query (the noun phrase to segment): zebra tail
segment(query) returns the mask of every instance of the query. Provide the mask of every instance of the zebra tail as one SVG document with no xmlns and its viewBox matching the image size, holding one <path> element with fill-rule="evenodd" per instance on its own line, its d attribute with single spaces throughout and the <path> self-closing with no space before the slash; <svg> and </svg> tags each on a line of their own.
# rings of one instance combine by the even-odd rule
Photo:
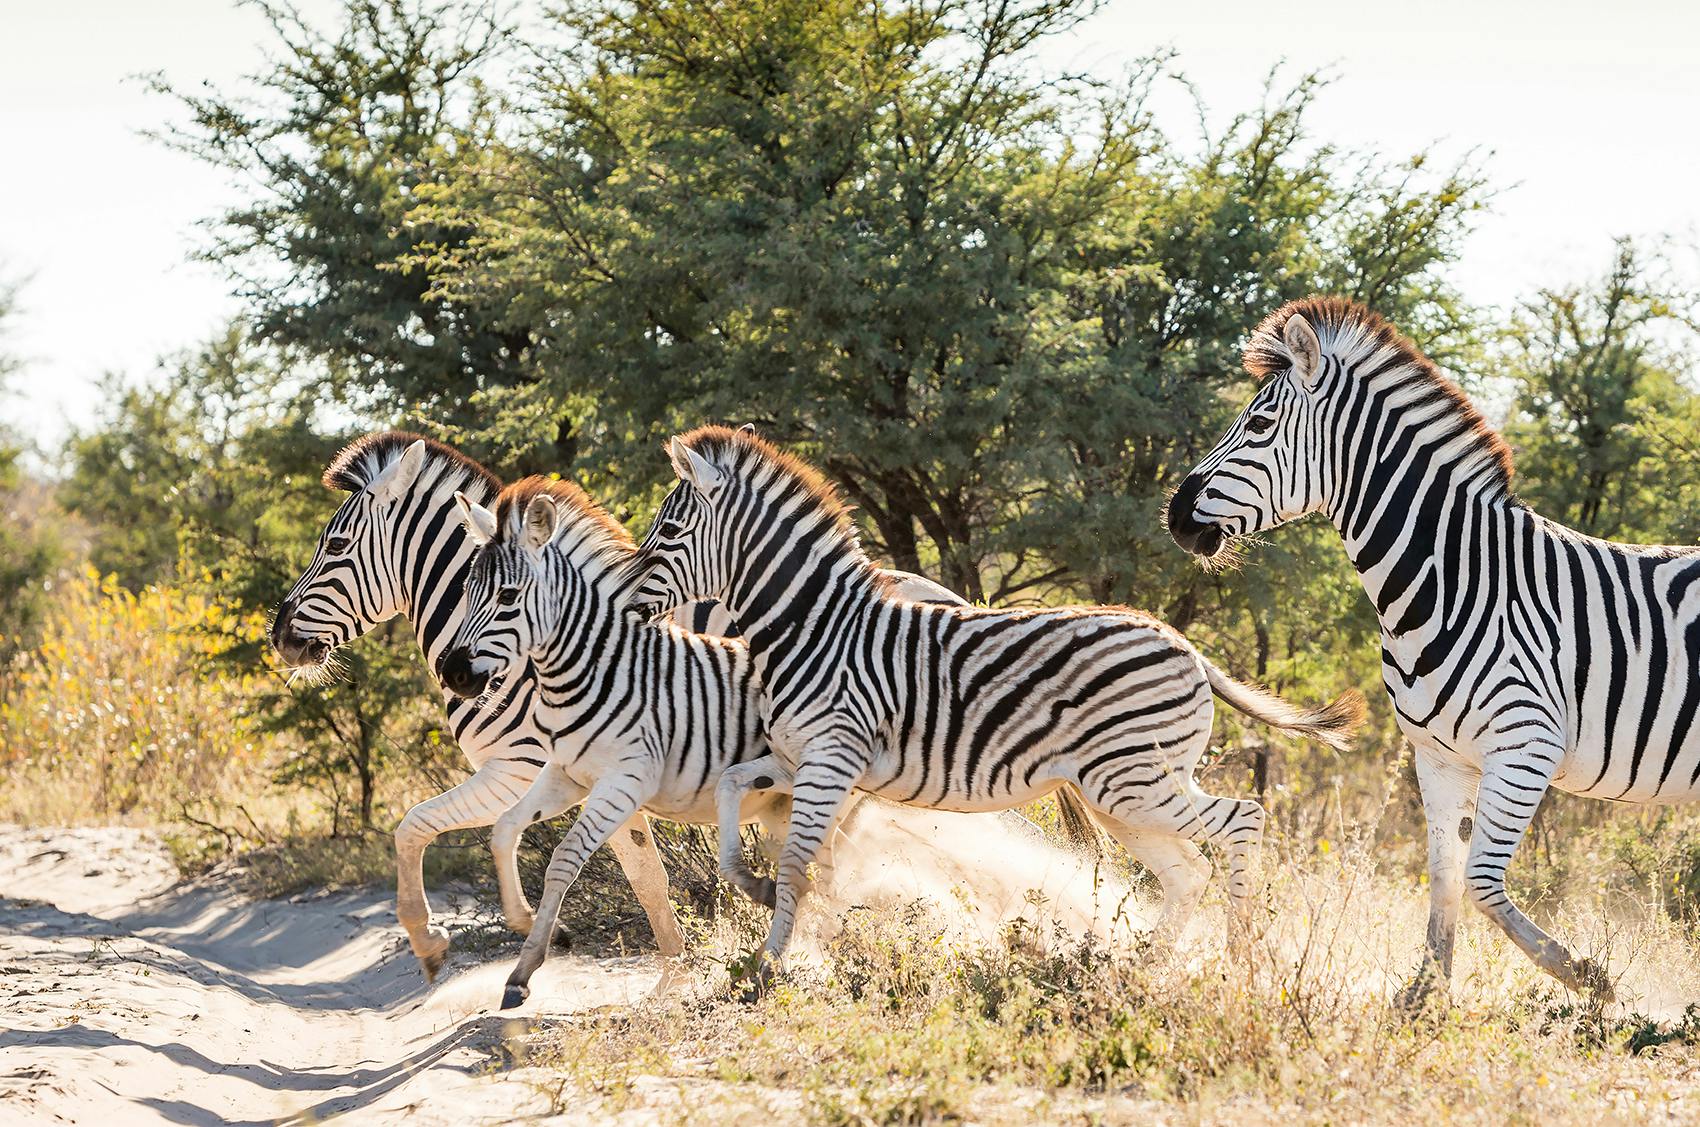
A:
<svg viewBox="0 0 1700 1127">
<path fill-rule="evenodd" d="M 1236 680 L 1208 660 L 1201 657 L 1209 683 L 1214 693 L 1235 709 L 1273 727 L 1309 736 L 1338 750 L 1348 750 L 1353 736 L 1364 720 L 1366 709 L 1364 698 L 1357 690 L 1350 690 L 1324 706 L 1309 709 L 1301 708 L 1262 688 Z"/>
<path fill-rule="evenodd" d="M 1080 794 L 1070 785 L 1064 785 L 1054 792 L 1058 803 L 1059 826 L 1063 838 L 1071 846 L 1095 858 L 1101 858 L 1107 855 L 1107 845 L 1104 832 L 1093 817 Z"/>
</svg>

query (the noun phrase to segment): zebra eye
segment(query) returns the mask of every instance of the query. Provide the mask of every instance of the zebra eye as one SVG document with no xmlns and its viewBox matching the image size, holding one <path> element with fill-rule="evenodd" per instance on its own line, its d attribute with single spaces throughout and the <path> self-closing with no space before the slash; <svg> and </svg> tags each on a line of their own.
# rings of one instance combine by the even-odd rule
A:
<svg viewBox="0 0 1700 1127">
<path fill-rule="evenodd" d="M 1258 415 L 1249 418 L 1246 425 L 1249 432 L 1255 434 L 1260 434 L 1269 430 L 1275 423 L 1274 416 Z"/>
<path fill-rule="evenodd" d="M 496 597 L 499 604 L 506 605 L 511 605 L 518 601 L 520 593 L 519 588 L 514 586 L 505 586 L 498 589 Z"/>
<path fill-rule="evenodd" d="M 661 536 L 671 538 L 677 536 L 684 531 L 682 524 L 676 520 L 668 519 L 659 523 L 658 527 L 658 531 Z"/>
<path fill-rule="evenodd" d="M 327 541 L 325 547 L 328 554 L 335 555 L 340 555 L 346 552 L 350 545 L 350 539 L 343 537 L 336 537 Z"/>
</svg>

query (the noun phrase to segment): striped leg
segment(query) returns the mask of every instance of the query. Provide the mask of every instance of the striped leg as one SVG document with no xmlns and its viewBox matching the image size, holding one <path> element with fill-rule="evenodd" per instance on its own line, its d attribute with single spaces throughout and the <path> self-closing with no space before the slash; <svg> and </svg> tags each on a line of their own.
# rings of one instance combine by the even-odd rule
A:
<svg viewBox="0 0 1700 1127">
<path fill-rule="evenodd" d="M 1254 800 L 1209 796 L 1190 781 L 1186 789 L 1190 801 L 1199 814 L 1199 827 L 1196 833 L 1226 854 L 1228 865 L 1228 889 L 1232 911 L 1229 926 L 1230 944 L 1251 939 L 1254 916 L 1252 867 L 1261 843 L 1267 816 L 1262 806 Z"/>
<path fill-rule="evenodd" d="M 1430 904 L 1424 959 L 1415 977 L 1400 991 L 1395 1004 L 1404 1009 L 1415 1009 L 1425 1001 L 1437 982 L 1445 987 L 1450 981 L 1457 923 L 1463 892 L 1463 876 L 1466 848 L 1472 837 L 1480 776 L 1472 770 L 1446 761 L 1434 752 L 1418 748 L 1415 765 L 1427 825 Z"/>
<path fill-rule="evenodd" d="M 1608 1002 L 1615 996 L 1604 968 L 1586 959 L 1579 959 L 1511 903 L 1505 891 L 1505 874 L 1512 856 L 1530 824 L 1557 765 L 1556 757 L 1550 762 L 1530 754 L 1527 746 L 1507 752 L 1501 762 L 1490 756 L 1481 783 L 1465 867 L 1466 885 L 1472 903 L 1495 922 L 1535 963 L 1573 990 L 1590 991 Z M 1553 747 L 1563 746 L 1557 739 L 1551 740 Z"/>
<path fill-rule="evenodd" d="M 428 981 L 434 979 L 445 960 L 449 944 L 447 933 L 431 925 L 430 908 L 423 886 L 422 859 L 425 848 L 441 834 L 450 830 L 485 826 L 494 823 L 531 782 L 536 771 L 530 764 L 511 760 L 492 759 L 483 764 L 472 776 L 456 786 L 409 809 L 394 833 L 397 862 L 397 916 Z"/>
<path fill-rule="evenodd" d="M 1100 823 L 1136 859 L 1155 875 L 1163 891 L 1163 904 L 1160 916 L 1152 932 L 1152 939 L 1160 945 L 1169 946 L 1177 940 L 1196 908 L 1211 872 L 1211 865 L 1193 842 L 1169 833 L 1137 828 L 1098 811 Z"/>
<path fill-rule="evenodd" d="M 587 789 L 569 778 L 561 766 L 551 762 L 544 767 L 525 794 L 496 821 L 491 842 L 504 918 L 509 928 L 522 934 L 530 934 L 535 918 L 520 883 L 517 865 L 517 846 L 524 827 L 557 817 L 586 797 Z"/>
<path fill-rule="evenodd" d="M 571 830 L 556 847 L 547 869 L 542 899 L 535 923 L 523 946 L 518 963 L 509 977 L 501 1008 L 512 1009 L 524 1003 L 529 994 L 529 979 L 546 958 L 564 897 L 589 857 L 629 820 L 656 791 L 652 782 L 642 776 L 627 774 L 604 777 L 592 787 Z"/>
<path fill-rule="evenodd" d="M 716 792 L 719 819 L 720 869 L 723 876 L 756 902 L 773 908 L 775 902 L 775 883 L 771 878 L 757 877 L 749 867 L 743 854 L 741 838 L 742 812 L 745 797 L 751 791 L 790 791 L 792 778 L 774 755 L 769 755 L 727 768 L 721 775 Z M 766 812 L 778 813 L 779 805 L 775 803 Z M 764 816 L 764 827 L 769 820 Z"/>
<path fill-rule="evenodd" d="M 830 838 L 865 767 L 866 757 L 844 749 L 832 749 L 816 759 L 802 761 L 794 775 L 791 821 L 779 860 L 774 916 L 757 973 L 757 988 L 765 987 L 775 969 L 781 966 L 792 934 L 801 900 L 808 890 L 807 868 Z"/>
</svg>

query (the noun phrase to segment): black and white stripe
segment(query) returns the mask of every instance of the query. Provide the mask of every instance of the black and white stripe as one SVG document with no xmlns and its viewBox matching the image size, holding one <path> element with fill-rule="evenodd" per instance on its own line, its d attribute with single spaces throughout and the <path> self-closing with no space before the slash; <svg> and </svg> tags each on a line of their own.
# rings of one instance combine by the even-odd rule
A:
<svg viewBox="0 0 1700 1127">
<path fill-rule="evenodd" d="M 474 545 L 464 532 L 454 498 L 457 491 L 491 501 L 501 488 L 496 476 L 449 446 L 402 431 L 366 435 L 341 452 L 325 471 L 324 484 L 349 494 L 322 532 L 314 556 L 278 610 L 271 629 L 272 645 L 287 666 L 322 672 L 338 648 L 398 614 L 409 619 L 428 666 L 434 666 L 460 622 L 463 579 Z M 535 677 L 526 669 L 510 679 L 480 707 L 444 691 L 448 728 L 474 769 L 466 781 L 411 808 L 395 830 L 398 877 L 398 917 L 428 978 L 439 970 L 450 944 L 446 933 L 432 925 L 421 872 L 423 850 L 438 836 L 451 829 L 490 826 L 524 794 L 548 760 L 548 737 L 535 721 Z M 614 843 L 616 854 L 651 922 L 663 953 L 682 951 L 682 937 L 667 895 L 667 878 L 641 815 Z M 512 873 L 514 862 L 496 848 L 497 873 Z M 706 608 L 690 607 L 681 614 L 700 617 Z M 723 611 L 710 626 L 730 624 Z"/>
<path fill-rule="evenodd" d="M 778 869 L 778 898 L 765 954 L 776 965 L 788 943 L 808 864 L 837 821 L 847 796 L 856 788 L 902 803 L 962 811 L 998 810 L 1031 802 L 1062 787 L 1078 789 L 1106 829 L 1158 876 L 1166 897 L 1160 931 L 1170 936 L 1185 923 L 1209 873 L 1196 841 L 1216 842 L 1229 854 L 1231 895 L 1243 912 L 1250 890 L 1246 867 L 1263 828 L 1264 811 L 1253 801 L 1207 795 L 1192 775 L 1211 738 L 1215 693 L 1263 720 L 1342 744 L 1357 720 L 1362 701 L 1347 699 L 1308 713 L 1223 675 L 1170 627 L 1123 607 L 1009 611 L 918 605 L 897 595 L 869 563 L 837 493 L 813 470 L 749 433 L 711 426 L 674 440 L 669 449 L 682 481 L 666 499 L 634 565 L 640 599 L 671 607 L 701 597 L 719 598 L 740 622 L 763 687 L 773 758 L 727 771 L 723 796 L 777 767 L 793 775 L 793 815 Z M 736 869 L 727 875 L 744 883 L 754 878 Z"/>
<path fill-rule="evenodd" d="M 1700 549 L 1624 545 L 1593 539 L 1544 519 L 1514 498 L 1509 450 L 1465 397 L 1410 343 L 1373 312 L 1340 299 L 1311 299 L 1286 306 L 1258 327 L 1247 350 L 1247 369 L 1266 380 L 1251 402 L 1171 500 L 1170 527 L 1181 546 L 1210 557 L 1230 539 L 1320 511 L 1336 526 L 1381 623 L 1384 679 L 1403 731 L 1413 744 L 1429 832 L 1431 907 L 1425 964 L 1406 998 L 1419 998 L 1435 975 L 1449 980 L 1458 908 L 1464 893 L 1539 965 L 1573 988 L 1611 989 L 1601 968 L 1575 956 L 1508 900 L 1505 872 L 1548 787 L 1623 802 L 1668 803 L 1700 796 Z"/>
<path fill-rule="evenodd" d="M 321 533 L 315 554 L 278 609 L 271 630 L 272 645 L 286 666 L 320 676 L 331 667 L 337 649 L 397 615 L 409 618 L 428 667 L 435 669 L 463 615 L 462 585 L 475 546 L 464 530 L 453 495 L 460 490 L 475 502 L 493 504 L 501 486 L 495 475 L 450 446 L 403 431 L 365 435 L 341 452 L 324 471 L 325 486 L 349 493 Z M 396 829 L 398 917 L 428 978 L 439 971 L 450 944 L 446 932 L 433 926 L 422 878 L 422 852 L 448 830 L 493 825 L 527 791 L 549 758 L 550 736 L 537 724 L 535 676 L 528 667 L 509 677 L 479 705 L 444 690 L 448 728 L 473 768 L 471 778 L 411 808 Z M 668 896 L 668 879 L 641 813 L 610 843 L 650 921 L 663 954 L 679 954 L 684 943 Z M 512 923 L 529 933 L 531 919 L 519 890 L 514 855 L 517 833 L 492 838 L 496 867 Z M 710 601 L 679 607 L 673 620 L 695 632 L 735 637 L 738 629 L 725 608 Z M 961 602 L 959 597 L 923 576 L 893 570 L 887 573 L 905 596 L 923 601 Z"/>
<path fill-rule="evenodd" d="M 574 485 L 533 477 L 503 490 L 493 509 L 463 500 L 466 526 L 481 546 L 474 556 L 465 587 L 465 617 L 437 667 L 446 686 L 470 699 L 499 689 L 505 678 L 531 667 L 537 676 L 536 718 L 551 738 L 551 762 L 516 807 L 498 822 L 497 835 L 506 838 L 581 801 L 581 811 L 548 865 L 542 904 L 507 987 L 504 1009 L 525 1000 L 529 979 L 544 959 L 564 895 L 591 854 L 641 809 L 682 823 L 717 821 L 716 787 L 726 767 L 766 756 L 754 666 L 742 642 L 686 632 L 673 623 L 651 623 L 628 606 L 631 541 L 623 529 Z M 781 833 L 789 804 L 781 778 L 744 803 L 730 832 L 736 841 L 738 823 L 757 818 Z"/>
</svg>

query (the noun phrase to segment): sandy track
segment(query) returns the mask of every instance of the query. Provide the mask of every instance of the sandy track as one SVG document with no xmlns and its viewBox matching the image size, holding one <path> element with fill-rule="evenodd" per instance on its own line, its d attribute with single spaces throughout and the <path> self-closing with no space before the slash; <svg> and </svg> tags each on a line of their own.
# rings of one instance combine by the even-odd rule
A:
<svg viewBox="0 0 1700 1127">
<path fill-rule="evenodd" d="M 305 894 L 286 900 L 248 900 L 226 878 L 182 882 L 158 841 L 144 831 L 115 828 L 31 830 L 0 824 L 0 1126 L 11 1123 L 309 1123 L 352 1111 L 350 1121 L 468 1125 L 547 1114 L 559 1080 L 540 1069 L 512 1068 L 511 1039 L 531 1023 L 494 1012 L 514 952 L 484 963 L 458 950 L 435 987 L 426 987 L 394 921 L 390 890 Z M 990 939 L 1004 919 L 1033 913 L 1027 890 L 1044 888 L 1051 916 L 1079 929 L 1128 913 L 1127 893 L 1080 859 L 1043 844 L 1021 820 L 903 810 L 868 804 L 857 816 L 853 847 L 842 857 L 836 893 L 813 899 L 795 955 L 802 958 L 850 905 L 923 898 L 950 905 L 966 936 Z M 556 953 L 537 975 L 523 1018 L 558 1016 L 641 1001 L 657 989 L 662 968 L 653 957 L 598 958 Z"/>
<path fill-rule="evenodd" d="M 511 1023 L 485 1010 L 499 997 L 507 960 L 462 970 L 428 989 L 395 929 L 389 894 L 377 891 L 304 896 L 286 901 L 250 901 L 219 880 L 178 884 L 170 862 L 149 834 L 125 829 L 28 830 L 0 826 L 0 1096 L 0 1123 L 179 1124 L 309 1122 L 356 1110 L 358 1122 L 465 1123 L 544 1111 L 544 1101 L 522 1071 L 494 1075 Z M 547 963 L 534 995 L 551 1013 L 640 1000 L 658 981 L 657 965 L 647 958 L 598 959 L 561 955 Z"/>
</svg>

